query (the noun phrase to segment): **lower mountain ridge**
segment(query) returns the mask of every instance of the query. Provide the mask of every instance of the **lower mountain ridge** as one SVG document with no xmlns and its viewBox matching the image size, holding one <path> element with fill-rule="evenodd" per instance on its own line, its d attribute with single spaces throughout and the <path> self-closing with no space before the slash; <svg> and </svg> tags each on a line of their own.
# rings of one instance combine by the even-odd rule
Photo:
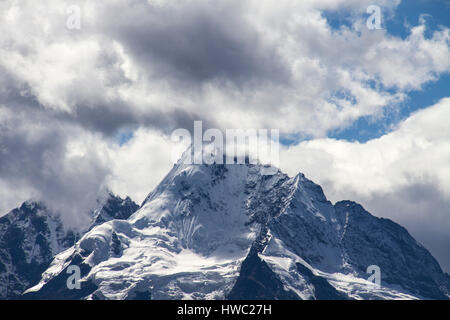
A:
<svg viewBox="0 0 450 320">
<path fill-rule="evenodd" d="M 44 203 L 35 201 L 26 201 L 20 207 L 13 210 L 0 218 L 0 299 L 18 299 L 26 289 L 40 281 L 41 275 L 49 266 L 55 255 L 73 246 L 76 242 L 88 230 L 101 223 L 115 219 L 126 219 L 139 208 L 130 198 L 122 199 L 110 193 L 105 199 L 99 200 L 98 207 L 92 211 L 90 225 L 86 230 L 77 231 L 64 228 L 59 215 L 48 209 Z"/>
<path fill-rule="evenodd" d="M 450 294 L 450 280 L 430 253 L 402 227 L 390 220 L 374 217 L 359 204 L 349 201 L 343 201 L 333 204 L 326 199 L 321 187 L 300 174 L 292 178 L 277 170 L 270 170 L 273 174 L 267 176 L 267 166 L 246 164 L 240 165 L 185 165 L 181 159 L 157 187 L 148 196 L 137 211 L 126 220 L 113 219 L 96 225 L 71 246 L 56 255 L 38 283 L 24 292 L 23 298 L 30 299 L 448 299 Z M 80 289 L 69 289 L 66 284 L 69 266 L 78 265 L 81 271 Z M 381 286 L 368 281 L 367 267 L 374 265 L 380 268 Z"/>
</svg>

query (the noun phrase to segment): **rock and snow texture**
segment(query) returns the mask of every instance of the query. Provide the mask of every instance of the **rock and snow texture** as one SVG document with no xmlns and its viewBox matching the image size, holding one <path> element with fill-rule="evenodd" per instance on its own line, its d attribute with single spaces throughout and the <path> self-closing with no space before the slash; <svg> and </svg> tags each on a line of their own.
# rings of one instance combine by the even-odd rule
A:
<svg viewBox="0 0 450 320">
<path fill-rule="evenodd" d="M 56 215 L 51 214 L 43 204 L 29 201 L 24 203 L 21 207 L 13 210 L 6 215 L 0 218 L 0 299 L 9 299 L 19 297 L 25 289 L 39 281 L 41 273 L 47 268 L 49 263 L 56 254 L 72 246 L 76 240 L 77 234 L 71 231 L 64 231 L 62 224 Z"/>
<path fill-rule="evenodd" d="M 0 218 L 0 299 L 12 299 L 19 298 L 26 289 L 38 283 L 42 274 L 48 267 L 55 255 L 73 246 L 87 230 L 83 231 L 66 230 L 63 225 L 58 215 L 52 212 L 43 203 L 32 201 L 27 201 L 17 208 Z M 114 219 L 126 219 L 139 207 L 128 198 L 124 200 L 109 193 L 107 198 L 100 203 L 98 208 L 92 212 L 92 226 Z"/>
<path fill-rule="evenodd" d="M 96 226 L 88 232 L 72 247 L 57 255 L 37 285 L 26 291 L 25 297 L 32 299 L 56 298 L 77 299 L 355 299 L 413 299 L 420 298 L 441 299 L 448 298 L 450 286 L 449 276 L 443 273 L 435 259 L 400 226 L 389 220 L 373 217 L 355 202 L 343 201 L 334 205 L 326 199 L 321 188 L 300 174 L 291 178 L 279 171 L 272 175 L 261 174 L 268 169 L 261 165 L 183 165 L 181 159 L 154 191 L 150 193 L 140 208 L 126 220 L 111 220 Z M 65 285 L 67 277 L 66 269 L 71 265 L 79 265 L 82 272 L 81 290 L 68 290 Z M 381 269 L 381 288 L 367 281 L 366 268 L 370 265 L 378 265 Z"/>
<path fill-rule="evenodd" d="M 93 211 L 92 216 L 92 227 L 114 219 L 118 219 L 125 220 L 129 218 L 139 207 L 139 206 L 128 197 L 122 199 L 109 192 L 105 200 L 99 200 L 99 207 Z"/>
</svg>

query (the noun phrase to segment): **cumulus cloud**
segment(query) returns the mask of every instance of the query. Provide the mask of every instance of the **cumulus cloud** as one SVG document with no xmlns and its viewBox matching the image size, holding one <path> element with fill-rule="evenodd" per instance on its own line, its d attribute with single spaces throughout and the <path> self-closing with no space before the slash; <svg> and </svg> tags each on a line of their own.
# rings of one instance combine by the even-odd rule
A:
<svg viewBox="0 0 450 320">
<path fill-rule="evenodd" d="M 370 211 L 376 215 L 391 218 L 405 226 L 439 258 L 446 269 L 450 271 L 450 262 L 448 252 L 450 221 L 450 212 L 449 208 L 450 196 L 450 130 L 448 123 L 450 112 L 450 98 L 445 98 L 434 105 L 415 113 L 399 124 L 395 130 L 379 138 L 363 143 L 343 141 L 332 139 L 319 139 L 303 142 L 295 146 L 282 149 L 281 167 L 291 174 L 301 171 L 323 186 L 327 196 L 333 200 L 349 199 L 359 201 Z"/>
<path fill-rule="evenodd" d="M 331 139 L 317 139 L 303 142 L 298 145 L 285 149 L 286 155 L 280 158 L 286 160 L 286 165 L 292 173 L 302 168 L 322 180 L 329 179 L 335 186 L 336 192 L 343 188 L 353 188 L 355 192 L 365 195 L 369 195 L 375 192 L 391 192 L 395 189 L 430 179 L 434 181 L 441 192 L 450 197 L 450 171 L 448 165 L 450 157 L 450 129 L 447 122 L 450 114 L 450 98 L 445 98 L 438 103 L 428 108 L 418 111 L 402 122 L 398 126 L 394 131 L 379 138 L 363 143 Z M 323 165 L 315 166 L 312 159 L 321 159 Z M 323 166 L 332 169 L 327 171 L 322 171 Z"/>
<path fill-rule="evenodd" d="M 67 124 L 58 123 L 39 112 L 27 110 L 26 114 L 11 111 L 0 107 L 0 188 L 1 200 L 0 207 L 3 213 L 12 207 L 29 198 L 43 201 L 55 211 L 64 213 L 63 218 L 67 225 L 74 227 L 82 227 L 85 220 L 84 216 L 95 204 L 98 197 L 104 190 L 103 182 L 109 170 L 107 162 L 105 144 L 94 135 Z M 30 121 L 24 121 L 28 116 Z"/>
<path fill-rule="evenodd" d="M 309 2 L 285 1 L 268 2 L 263 5 L 258 1 L 167 1 L 73 1 L 81 10 L 81 30 L 66 29 L 67 6 L 57 1 L 46 2 L 24 1 L 20 6 L 10 0 L 2 3 L 3 14 L 0 58 L 1 66 L 23 86 L 26 94 L 35 97 L 40 107 L 60 113 L 87 127 L 111 135 L 123 126 L 144 125 L 167 131 L 187 124 L 176 114 L 209 121 L 221 127 L 265 127 L 280 128 L 286 133 L 297 133 L 310 136 L 325 136 L 329 130 L 345 127 L 362 116 L 380 115 L 385 107 L 391 107 L 404 99 L 406 91 L 417 89 L 449 69 L 450 54 L 448 50 L 449 30 L 435 31 L 430 39 L 424 36 L 425 25 L 420 24 L 410 30 L 410 36 L 404 39 L 391 36 L 384 30 L 368 31 L 362 18 L 355 18 L 352 27 L 331 28 L 321 10 L 346 10 L 350 12 L 365 12 L 366 3 L 334 1 Z M 389 9 L 395 8 L 395 2 L 380 2 Z M 167 119 L 161 123 L 153 119 Z"/>
<path fill-rule="evenodd" d="M 116 146 L 110 149 L 110 157 L 112 160 L 111 173 L 107 180 L 108 186 L 116 193 L 122 196 L 130 196 L 140 204 L 152 189 L 160 182 L 173 166 L 172 155 L 175 145 L 165 136 L 155 131 L 141 128 L 135 131 L 132 139 L 120 147 Z"/>
</svg>

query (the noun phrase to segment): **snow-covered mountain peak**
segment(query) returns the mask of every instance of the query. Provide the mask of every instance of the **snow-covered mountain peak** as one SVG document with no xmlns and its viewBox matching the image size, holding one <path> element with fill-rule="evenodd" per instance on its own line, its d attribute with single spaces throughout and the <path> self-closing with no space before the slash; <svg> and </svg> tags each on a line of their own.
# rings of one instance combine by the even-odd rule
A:
<svg viewBox="0 0 450 320">
<path fill-rule="evenodd" d="M 128 197 L 123 199 L 117 196 L 110 192 L 107 192 L 106 197 L 98 201 L 98 207 L 92 211 L 92 220 L 91 227 L 115 219 L 119 219 L 126 220 L 140 207 L 135 203 Z"/>
<path fill-rule="evenodd" d="M 97 226 L 84 235 L 73 247 L 58 255 L 44 274 L 40 283 L 27 291 L 28 297 L 37 298 L 53 297 L 55 292 L 67 298 L 131 299 L 144 296 L 159 299 L 270 298 L 279 299 L 410 298 L 444 298 L 449 291 L 450 282 L 432 256 L 408 234 L 405 229 L 389 220 L 376 218 L 355 202 L 343 201 L 333 205 L 324 195 L 322 188 L 301 174 L 291 178 L 278 170 L 267 176 L 264 165 L 242 164 L 230 164 L 194 165 L 178 162 L 163 180 L 149 195 L 138 210 L 126 220 L 111 220 Z M 75 263 L 83 270 L 82 291 L 69 291 L 60 285 L 67 267 Z M 378 265 L 382 271 L 382 288 L 377 290 L 367 279 L 367 266 Z M 417 279 L 427 279 L 419 284 Z"/>
</svg>

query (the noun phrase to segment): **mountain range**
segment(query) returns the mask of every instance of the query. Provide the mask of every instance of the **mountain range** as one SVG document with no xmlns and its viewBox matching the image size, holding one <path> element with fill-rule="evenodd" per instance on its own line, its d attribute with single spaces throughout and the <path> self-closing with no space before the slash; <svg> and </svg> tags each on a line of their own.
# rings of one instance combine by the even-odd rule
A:
<svg viewBox="0 0 450 320">
<path fill-rule="evenodd" d="M 268 175 L 268 167 L 260 164 L 228 164 L 196 165 L 184 164 L 183 157 L 138 207 L 128 198 L 124 200 L 111 194 L 106 202 L 93 211 L 91 227 L 79 233 L 65 230 L 57 216 L 51 214 L 42 203 L 27 202 L 0 219 L 0 298 L 12 299 L 450 299 L 450 276 L 443 272 L 436 259 L 401 226 L 390 220 L 373 216 L 360 205 L 351 201 L 341 201 L 334 204 L 327 200 L 321 187 L 300 174 L 292 178 L 272 166 Z M 69 289 L 66 284 L 69 266 L 77 265 L 81 271 L 80 289 Z M 369 265 L 380 269 L 380 285 L 372 283 L 367 272 Z"/>
</svg>

